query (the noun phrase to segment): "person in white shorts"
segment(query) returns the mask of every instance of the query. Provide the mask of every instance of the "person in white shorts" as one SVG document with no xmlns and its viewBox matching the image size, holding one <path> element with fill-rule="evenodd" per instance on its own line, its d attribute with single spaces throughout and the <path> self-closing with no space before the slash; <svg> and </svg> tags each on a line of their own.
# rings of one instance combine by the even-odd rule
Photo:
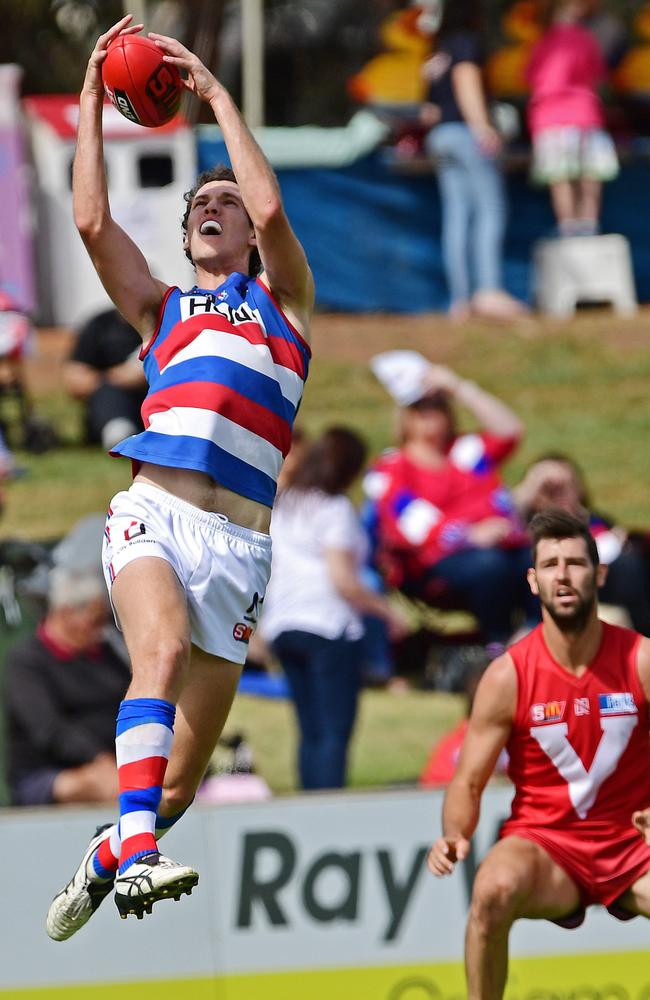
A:
<svg viewBox="0 0 650 1000">
<path fill-rule="evenodd" d="M 114 889 L 119 915 L 142 917 L 158 899 L 189 893 L 199 880 L 195 870 L 161 855 L 157 841 L 190 805 L 228 715 L 252 633 L 263 602 L 270 565 L 269 526 L 278 473 L 291 442 L 291 431 L 309 365 L 308 327 L 314 299 L 313 281 L 303 250 L 286 219 L 276 178 L 226 90 L 193 53 L 173 38 L 150 33 L 164 61 L 185 73 L 185 88 L 209 104 L 222 131 L 232 165 L 203 173 L 188 193 L 182 227 L 184 251 L 195 267 L 197 285 L 186 292 L 153 278 L 143 254 L 110 215 L 102 145 L 103 63 L 111 40 L 143 30 L 128 14 L 99 38 L 90 57 L 81 96 L 77 146 L 73 171 L 74 220 L 97 272 L 116 307 L 143 337 L 141 356 L 150 389 L 141 410 L 145 430 L 116 445 L 111 453 L 130 457 L 135 473 L 133 486 L 113 499 L 106 522 L 104 566 L 116 618 L 123 633 L 132 664 L 132 681 L 117 717 L 116 749 L 120 787 L 120 823 L 98 830 L 71 880 L 51 902 L 46 932 L 55 940 L 65 940 L 84 925 L 102 900 Z M 190 656 L 192 643 L 209 655 Z"/>
</svg>

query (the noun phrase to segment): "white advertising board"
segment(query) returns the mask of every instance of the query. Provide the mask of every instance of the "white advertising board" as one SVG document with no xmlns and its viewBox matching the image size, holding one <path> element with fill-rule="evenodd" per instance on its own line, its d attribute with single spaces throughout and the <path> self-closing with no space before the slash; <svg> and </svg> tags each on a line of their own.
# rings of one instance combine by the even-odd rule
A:
<svg viewBox="0 0 650 1000">
<path fill-rule="evenodd" d="M 218 1000 L 460 1000 L 465 996 L 461 952 L 472 865 L 443 880 L 432 879 L 424 865 L 425 852 L 438 829 L 441 793 L 399 792 L 319 795 L 244 806 L 193 808 L 164 843 L 166 852 L 197 867 L 202 878 L 192 897 L 161 903 L 142 921 L 120 921 L 110 897 L 79 935 L 59 945 L 47 939 L 43 922 L 50 898 L 72 872 L 96 823 L 111 818 L 104 813 L 74 809 L 5 812 L 0 823 L 0 848 L 4 867 L 2 902 L 4 932 L 0 938 L 0 995 L 21 998 L 162 997 L 173 996 Z M 595 907 L 580 930 L 564 931 L 547 922 L 520 921 L 513 930 L 507 1000 L 650 1000 L 650 963 L 647 958 L 650 924 L 641 918 L 623 925 Z M 508 789 L 488 789 L 475 845 L 477 858 L 487 849 L 509 807 Z"/>
</svg>

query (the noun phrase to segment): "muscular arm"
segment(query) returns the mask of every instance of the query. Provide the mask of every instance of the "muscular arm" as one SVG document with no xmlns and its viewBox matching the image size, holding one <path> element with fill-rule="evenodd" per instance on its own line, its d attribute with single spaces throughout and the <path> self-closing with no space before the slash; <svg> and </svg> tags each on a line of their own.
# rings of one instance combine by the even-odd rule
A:
<svg viewBox="0 0 650 1000">
<path fill-rule="evenodd" d="M 228 92 L 194 54 L 174 39 L 150 32 L 151 37 L 165 53 L 164 59 L 188 73 L 187 87 L 210 106 L 221 129 L 245 208 L 253 224 L 264 271 L 262 278 L 302 334 L 306 337 L 314 300 L 313 279 L 302 247 L 291 227 L 285 213 L 277 180 L 271 167 Z"/>
<path fill-rule="evenodd" d="M 456 772 L 446 792 L 442 817 L 442 835 L 434 844 L 429 855 L 429 868 L 436 876 L 452 872 L 456 860 L 464 860 L 469 849 L 469 841 L 475 830 L 479 819 L 481 795 L 492 773 L 499 755 L 507 743 L 510 734 L 516 706 L 517 689 L 515 667 L 509 655 L 505 653 L 489 666 L 479 684 Z"/>
<path fill-rule="evenodd" d="M 222 131 L 246 209 L 253 223 L 257 239 L 257 245 L 264 269 L 263 280 L 278 299 L 284 309 L 291 313 L 301 333 L 307 333 L 314 297 L 313 281 L 303 249 L 292 229 L 286 216 L 276 178 L 266 158 L 242 118 L 230 94 L 219 84 L 210 104 Z"/>
<path fill-rule="evenodd" d="M 141 25 L 130 26 L 131 17 L 127 16 L 98 39 L 89 61 L 80 98 L 79 122 L 72 180 L 74 220 L 95 268 L 110 297 L 122 314 L 138 331 L 144 340 L 148 340 L 156 326 L 159 310 L 166 287 L 152 276 L 145 258 L 137 246 L 111 216 L 106 181 L 102 132 L 102 116 L 104 89 L 101 74 L 101 66 L 106 57 L 108 43 L 121 33 L 131 34 L 141 30 Z"/>
</svg>

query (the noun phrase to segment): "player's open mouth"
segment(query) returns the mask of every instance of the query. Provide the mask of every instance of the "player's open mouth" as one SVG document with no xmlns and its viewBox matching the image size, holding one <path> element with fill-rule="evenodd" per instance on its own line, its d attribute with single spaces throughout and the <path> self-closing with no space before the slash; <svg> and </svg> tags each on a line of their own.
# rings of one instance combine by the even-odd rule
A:
<svg viewBox="0 0 650 1000">
<path fill-rule="evenodd" d="M 201 235 L 208 236 L 218 236 L 222 234 L 222 228 L 219 222 L 212 220 L 206 220 L 201 225 L 199 231 Z"/>
</svg>

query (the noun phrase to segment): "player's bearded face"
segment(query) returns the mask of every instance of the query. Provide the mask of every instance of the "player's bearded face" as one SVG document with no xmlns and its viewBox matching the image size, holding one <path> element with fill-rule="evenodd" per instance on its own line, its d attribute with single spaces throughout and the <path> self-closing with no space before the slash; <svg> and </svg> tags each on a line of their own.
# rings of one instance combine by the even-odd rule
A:
<svg viewBox="0 0 650 1000">
<path fill-rule="evenodd" d="M 599 570 L 591 562 L 583 539 L 579 538 L 564 539 L 543 539 L 538 543 L 535 567 L 530 578 L 531 587 L 539 596 L 542 606 L 562 631 L 577 631 L 588 621 L 596 606 L 599 582 Z"/>
</svg>

